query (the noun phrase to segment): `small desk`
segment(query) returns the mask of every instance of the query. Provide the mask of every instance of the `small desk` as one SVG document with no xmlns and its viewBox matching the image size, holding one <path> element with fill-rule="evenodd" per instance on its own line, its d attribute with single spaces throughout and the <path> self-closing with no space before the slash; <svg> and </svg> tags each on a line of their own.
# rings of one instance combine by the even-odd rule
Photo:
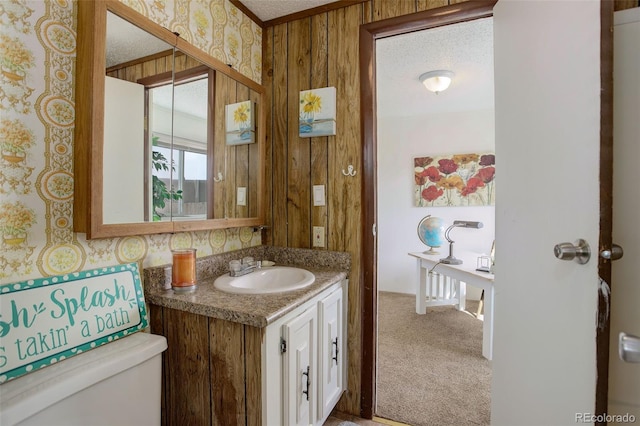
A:
<svg viewBox="0 0 640 426">
<path fill-rule="evenodd" d="M 419 252 L 408 253 L 417 259 L 417 273 L 416 314 L 425 314 L 427 306 L 455 305 L 458 310 L 465 310 L 466 284 L 481 288 L 484 292 L 483 344 L 482 349 L 483 357 L 492 360 L 493 328 L 494 284 L 494 274 L 476 271 L 477 259 L 482 254 L 462 251 L 453 254 L 464 261 L 462 265 L 438 264 L 440 259 L 446 257 L 448 253 L 444 253 L 430 255 Z M 431 275 L 427 272 L 436 265 Z"/>
</svg>

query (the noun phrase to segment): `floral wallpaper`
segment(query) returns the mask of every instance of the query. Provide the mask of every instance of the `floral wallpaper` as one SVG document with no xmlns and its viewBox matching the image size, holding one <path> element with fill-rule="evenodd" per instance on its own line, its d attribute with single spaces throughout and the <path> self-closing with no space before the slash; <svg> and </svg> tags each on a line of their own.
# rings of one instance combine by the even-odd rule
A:
<svg viewBox="0 0 640 426">
<path fill-rule="evenodd" d="M 29 1 L 25 0 L 0 0 L 0 284 L 31 278 L 54 275 L 126 262 L 138 262 L 144 267 L 170 263 L 170 248 L 197 247 L 199 257 L 261 244 L 260 234 L 246 228 L 119 238 L 86 241 L 83 234 L 73 233 L 73 151 L 76 24 L 76 0 Z M 181 34 L 188 41 L 256 81 L 261 82 L 261 29 L 227 0 L 121 0 L 126 4 L 158 23 Z"/>
<path fill-rule="evenodd" d="M 227 0 L 119 0 L 159 24 L 177 33 L 187 41 L 225 63 L 257 82 L 261 83 L 262 65 L 262 29 Z"/>
</svg>

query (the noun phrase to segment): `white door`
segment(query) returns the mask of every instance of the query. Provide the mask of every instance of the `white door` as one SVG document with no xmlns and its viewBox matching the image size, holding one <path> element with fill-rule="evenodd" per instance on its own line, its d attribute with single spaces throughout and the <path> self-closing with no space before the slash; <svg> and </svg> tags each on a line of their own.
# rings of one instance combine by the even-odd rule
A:
<svg viewBox="0 0 640 426">
<path fill-rule="evenodd" d="M 284 381 L 284 413 L 285 425 L 292 426 L 307 426 L 314 423 L 315 384 L 316 354 L 317 350 L 314 343 L 317 338 L 316 332 L 317 328 L 317 310 L 314 306 L 283 326 L 283 336 L 287 344 L 287 350 L 285 354 Z"/>
<path fill-rule="evenodd" d="M 499 0 L 494 9 L 496 152 L 501 185 L 496 187 L 496 239 L 495 318 L 491 424 L 575 425 L 580 414 L 594 414 L 596 387 L 596 329 L 599 284 L 596 255 L 586 265 L 554 258 L 554 245 L 584 238 L 595 252 L 599 245 L 600 89 L 600 1 L 519 1 Z"/>
<path fill-rule="evenodd" d="M 614 19 L 614 193 L 613 241 L 624 248 L 624 257 L 615 263 L 612 273 L 613 288 L 612 293 L 611 337 L 609 383 L 609 413 L 623 416 L 627 414 L 635 416 L 636 421 L 640 421 L 640 364 L 624 363 L 618 355 L 618 336 L 620 332 L 640 336 L 640 283 L 637 279 L 640 275 L 640 231 L 637 225 L 637 201 L 640 195 L 640 190 L 637 183 L 640 179 L 640 172 L 637 163 L 640 158 L 640 79 L 640 51 L 637 44 L 640 39 L 640 8 L 616 12 Z"/>
</svg>

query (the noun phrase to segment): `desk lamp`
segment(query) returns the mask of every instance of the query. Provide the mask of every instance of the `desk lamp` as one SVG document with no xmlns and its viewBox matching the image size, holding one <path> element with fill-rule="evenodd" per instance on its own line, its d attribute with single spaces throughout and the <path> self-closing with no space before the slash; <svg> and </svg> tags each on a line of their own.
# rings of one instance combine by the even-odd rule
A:
<svg viewBox="0 0 640 426">
<path fill-rule="evenodd" d="M 463 261 L 453 256 L 453 247 L 454 241 L 450 237 L 450 233 L 453 228 L 459 227 L 468 228 L 479 229 L 483 227 L 483 222 L 463 221 L 455 220 L 452 225 L 447 228 L 444 234 L 445 238 L 449 243 L 449 254 L 446 258 L 440 259 L 440 262 L 444 264 L 449 264 L 458 265 L 463 263 Z"/>
</svg>

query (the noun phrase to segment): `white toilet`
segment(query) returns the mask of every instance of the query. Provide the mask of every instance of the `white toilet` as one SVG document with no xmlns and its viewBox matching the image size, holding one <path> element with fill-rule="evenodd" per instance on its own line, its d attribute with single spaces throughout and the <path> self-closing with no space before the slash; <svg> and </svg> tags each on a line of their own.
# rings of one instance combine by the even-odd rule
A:
<svg viewBox="0 0 640 426">
<path fill-rule="evenodd" d="M 166 339 L 162 336 L 139 332 L 115 341 L 0 385 L 0 426 L 22 425 L 72 426 L 123 425 L 150 426 L 160 424 L 161 408 L 161 375 L 162 367 L 161 354 L 167 347 Z"/>
</svg>

